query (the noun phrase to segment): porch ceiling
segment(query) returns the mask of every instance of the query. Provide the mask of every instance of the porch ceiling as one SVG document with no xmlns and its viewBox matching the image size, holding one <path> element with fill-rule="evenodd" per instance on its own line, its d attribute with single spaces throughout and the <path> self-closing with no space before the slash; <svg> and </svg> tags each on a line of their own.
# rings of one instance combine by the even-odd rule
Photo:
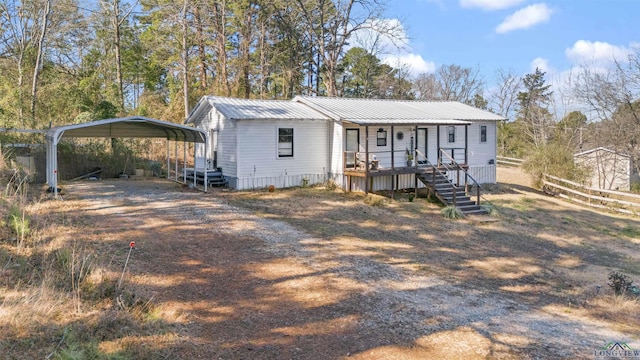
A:
<svg viewBox="0 0 640 360">
<path fill-rule="evenodd" d="M 344 119 L 345 122 L 351 123 L 364 126 L 371 125 L 469 125 L 472 123 L 468 121 L 445 119 L 368 119 Z"/>
</svg>

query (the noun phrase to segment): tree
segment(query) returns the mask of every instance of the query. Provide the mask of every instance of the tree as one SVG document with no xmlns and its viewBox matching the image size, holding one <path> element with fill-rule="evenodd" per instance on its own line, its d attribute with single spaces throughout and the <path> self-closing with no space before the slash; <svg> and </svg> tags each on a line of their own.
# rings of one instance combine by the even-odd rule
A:
<svg viewBox="0 0 640 360">
<path fill-rule="evenodd" d="M 509 71 L 502 69 L 498 69 L 496 72 L 496 84 L 495 89 L 489 96 L 489 104 L 491 109 L 495 112 L 509 119 L 514 120 L 516 116 L 515 109 L 517 104 L 518 96 L 522 88 L 522 78 Z"/>
<path fill-rule="evenodd" d="M 640 171 L 640 128 L 640 48 L 636 48 L 624 61 L 615 61 L 606 71 L 584 67 L 578 71 L 573 87 L 573 95 L 588 108 L 598 122 L 588 127 L 587 138 L 591 144 L 608 147 L 631 156 L 636 171 Z"/>
<path fill-rule="evenodd" d="M 587 117 L 581 111 L 573 111 L 569 113 L 558 122 L 555 128 L 554 140 L 566 146 L 571 151 L 575 151 L 582 148 L 583 138 L 583 131 L 585 130 L 587 123 Z"/>
<path fill-rule="evenodd" d="M 434 74 L 420 74 L 415 81 L 416 92 L 420 99 L 431 100 L 457 101 L 472 105 L 475 95 L 481 93 L 484 83 L 481 77 L 478 69 L 468 68 L 453 64 L 440 66 Z"/>
<path fill-rule="evenodd" d="M 522 79 L 524 91 L 518 92 L 518 116 L 516 121 L 521 129 L 525 134 L 530 144 L 539 147 L 547 143 L 553 124 L 553 120 L 551 114 L 548 109 L 551 101 L 552 92 L 550 89 L 551 85 L 546 85 L 545 77 L 545 73 L 538 68 L 536 68 L 535 72 L 527 75 Z"/>
<path fill-rule="evenodd" d="M 337 75 L 339 71 L 339 63 L 346 45 L 353 34 L 364 29 L 368 29 L 378 32 L 392 34 L 396 25 L 388 22 L 380 22 L 374 20 L 381 18 L 384 9 L 381 0 L 296 0 L 292 3 L 299 15 L 300 26 L 306 42 L 311 45 L 308 61 L 308 91 L 320 94 L 320 79 L 324 87 L 324 91 L 327 96 L 338 96 Z"/>
<path fill-rule="evenodd" d="M 370 98 L 375 92 L 375 85 L 376 78 L 380 75 L 382 70 L 380 60 L 375 56 L 369 53 L 365 49 L 358 47 L 354 47 L 347 52 L 340 63 L 341 76 L 340 87 L 338 95 L 342 96 L 360 98 Z"/>
</svg>

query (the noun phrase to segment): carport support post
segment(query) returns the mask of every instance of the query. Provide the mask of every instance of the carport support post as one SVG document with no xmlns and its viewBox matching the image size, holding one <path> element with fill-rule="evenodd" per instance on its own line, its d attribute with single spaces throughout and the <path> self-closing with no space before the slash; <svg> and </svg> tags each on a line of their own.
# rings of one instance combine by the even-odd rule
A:
<svg viewBox="0 0 640 360">
<path fill-rule="evenodd" d="M 196 188 L 197 184 L 196 180 L 197 164 L 196 157 L 197 159 L 197 145 L 198 144 L 194 143 L 194 166 L 193 171 L 194 169 L 193 176 L 193 181 L 194 189 Z M 205 165 L 206 163 L 206 158 L 205 160 Z"/>
<path fill-rule="evenodd" d="M 170 139 L 167 139 L 167 179 L 170 179 Z"/>
<path fill-rule="evenodd" d="M 178 151 L 178 144 L 177 139 L 175 142 L 174 140 L 175 156 L 175 174 L 174 174 L 176 183 L 178 180 L 178 158 L 179 160 Z"/>
<path fill-rule="evenodd" d="M 183 181 L 186 185 L 186 170 L 187 152 L 187 145 L 186 141 L 183 141 Z"/>
</svg>

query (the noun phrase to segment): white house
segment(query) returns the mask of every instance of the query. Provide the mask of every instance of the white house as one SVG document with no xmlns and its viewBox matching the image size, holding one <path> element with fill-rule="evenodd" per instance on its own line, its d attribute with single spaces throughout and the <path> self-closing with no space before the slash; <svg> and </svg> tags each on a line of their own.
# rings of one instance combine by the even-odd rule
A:
<svg viewBox="0 0 640 360">
<path fill-rule="evenodd" d="M 185 122 L 206 131 L 209 137 L 207 147 L 198 144 L 196 150 L 196 162 L 203 160 L 207 148 L 210 168 L 220 168 L 232 188 L 239 189 L 263 188 L 269 185 L 284 187 L 318 183 L 331 179 L 344 189 L 365 191 L 417 187 L 416 174 L 425 172 L 425 168 L 439 167 L 445 170 L 446 164 L 456 163 L 468 170 L 468 174 L 480 183 L 496 183 L 496 154 L 497 122 L 505 119 L 498 115 L 457 102 L 441 102 L 305 97 L 299 96 L 290 101 L 272 100 L 251 100 L 206 96 L 201 99 Z"/>
<path fill-rule="evenodd" d="M 631 184 L 640 182 L 640 177 L 634 167 L 631 156 L 603 147 L 599 147 L 574 154 L 574 161 L 579 165 L 587 169 L 589 176 L 586 181 L 586 185 L 592 188 L 597 189 L 629 191 L 631 187 Z"/>
</svg>

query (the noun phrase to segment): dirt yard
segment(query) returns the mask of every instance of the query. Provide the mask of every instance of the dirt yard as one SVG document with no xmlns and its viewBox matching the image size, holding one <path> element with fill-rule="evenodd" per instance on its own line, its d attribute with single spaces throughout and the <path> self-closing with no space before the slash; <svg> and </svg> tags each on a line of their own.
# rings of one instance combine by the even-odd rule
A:
<svg viewBox="0 0 640 360">
<path fill-rule="evenodd" d="M 519 170 L 499 169 L 499 183 L 484 196 L 496 206 L 500 215 L 491 221 L 443 219 L 439 206 L 420 198 L 412 202 L 401 196 L 394 201 L 318 188 L 253 192 L 214 190 L 206 194 L 160 180 L 80 182 L 65 184 L 65 202 L 47 202 L 42 206 L 64 218 L 59 237 L 91 244 L 104 268 L 104 275 L 118 278 L 127 257 L 131 240 L 136 244 L 128 263 L 122 287 L 148 304 L 150 319 L 159 325 L 141 330 L 134 327 L 103 333 L 98 347 L 103 354 L 135 353 L 139 358 L 224 359 L 467 359 L 504 358 L 523 359 L 594 358 L 594 353 L 610 342 L 624 342 L 634 349 L 640 349 L 640 306 L 638 301 L 613 296 L 606 279 L 611 270 L 621 271 L 640 283 L 640 219 L 595 212 L 534 192 Z"/>
</svg>

